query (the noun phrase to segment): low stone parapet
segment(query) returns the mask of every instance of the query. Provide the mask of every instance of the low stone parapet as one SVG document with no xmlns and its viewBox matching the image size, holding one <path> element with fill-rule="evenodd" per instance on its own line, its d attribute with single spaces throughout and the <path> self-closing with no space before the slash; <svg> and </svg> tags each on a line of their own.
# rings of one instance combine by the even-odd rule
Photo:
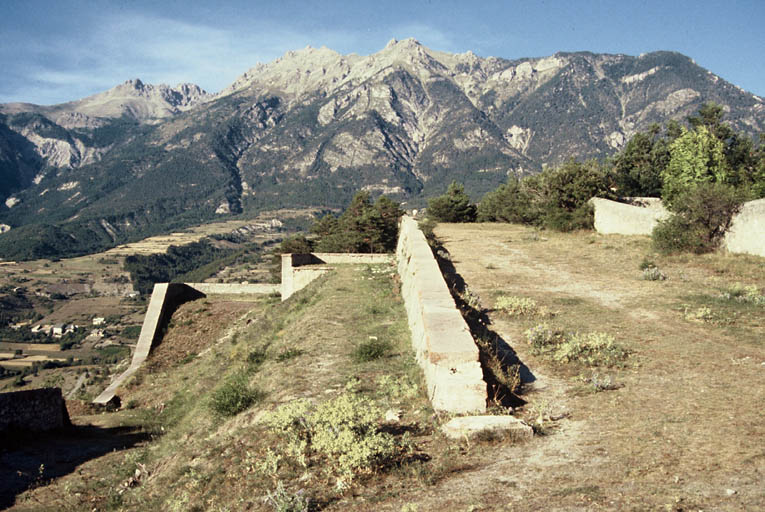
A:
<svg viewBox="0 0 765 512">
<path fill-rule="evenodd" d="M 332 269 L 326 265 L 349 264 L 379 264 L 390 263 L 394 256 L 390 254 L 332 253 L 313 253 L 295 254 L 282 254 L 281 267 L 281 286 L 280 290 L 282 301 L 286 301 L 292 295 L 306 286 L 311 282 Z"/>
<path fill-rule="evenodd" d="M 397 250 L 398 270 L 402 283 L 402 295 L 404 299 L 413 345 L 417 359 L 423 369 L 431 402 L 435 410 L 457 413 L 482 412 L 486 411 L 487 389 L 479 359 L 479 352 L 470 332 L 449 291 L 436 261 L 424 236 L 413 219 L 405 216 L 401 222 Z"/>
<path fill-rule="evenodd" d="M 280 293 L 281 284 L 251 283 L 184 283 L 188 286 L 206 295 L 254 295 Z"/>
</svg>

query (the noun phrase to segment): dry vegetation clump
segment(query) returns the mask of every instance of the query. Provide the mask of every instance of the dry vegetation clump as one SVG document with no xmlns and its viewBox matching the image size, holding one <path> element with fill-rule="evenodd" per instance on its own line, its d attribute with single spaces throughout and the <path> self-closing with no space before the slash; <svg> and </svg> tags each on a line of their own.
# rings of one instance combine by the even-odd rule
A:
<svg viewBox="0 0 765 512">
<path fill-rule="evenodd" d="M 522 297 L 505 295 L 500 295 L 495 302 L 495 309 L 505 313 L 510 316 L 533 315 L 538 312 L 538 306 L 535 300 L 526 297 Z"/>
<path fill-rule="evenodd" d="M 580 332 L 568 333 L 552 328 L 545 322 L 525 331 L 527 342 L 532 348 L 532 353 L 539 355 L 549 355 L 555 362 L 566 363 L 578 362 L 590 366 L 613 366 L 622 364 L 628 355 L 628 351 L 615 341 L 614 337 L 606 333 L 600 332 L 578 333 Z"/>
</svg>

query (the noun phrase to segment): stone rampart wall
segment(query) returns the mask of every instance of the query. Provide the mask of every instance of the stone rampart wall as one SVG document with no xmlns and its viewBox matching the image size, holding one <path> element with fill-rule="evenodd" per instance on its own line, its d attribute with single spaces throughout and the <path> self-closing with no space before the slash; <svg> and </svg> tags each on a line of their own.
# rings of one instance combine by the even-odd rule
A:
<svg viewBox="0 0 765 512">
<path fill-rule="evenodd" d="M 594 208 L 594 227 L 601 234 L 650 235 L 658 220 L 669 217 L 669 213 L 661 204 L 660 200 L 653 198 L 635 198 L 635 202 L 642 202 L 645 206 L 637 206 L 599 198 L 592 198 L 591 202 Z M 724 239 L 723 246 L 731 253 L 746 253 L 765 257 L 765 198 L 745 203 L 738 214 L 733 217 L 731 226 Z"/>
<path fill-rule="evenodd" d="M 328 264 L 379 264 L 390 263 L 393 259 L 393 255 L 385 253 L 383 254 L 366 254 L 344 253 L 311 253 L 323 263 Z"/>
<path fill-rule="evenodd" d="M 47 431 L 71 425 L 60 387 L 38 389 L 18 391 L 6 393 L 0 393 L 0 432 L 14 431 L 29 432 L 36 432 Z"/>
<path fill-rule="evenodd" d="M 437 263 L 424 236 L 413 219 L 405 216 L 401 222 L 397 251 L 398 269 L 402 283 L 402 291 L 417 359 L 424 371 L 430 398 L 434 409 L 455 413 L 484 412 L 486 408 L 487 390 L 479 360 L 479 352 L 470 332 L 448 289 Z"/>
<path fill-rule="evenodd" d="M 157 283 L 154 287 L 144 320 L 138 342 L 128 369 L 116 378 L 111 383 L 92 403 L 103 405 L 109 403 L 114 398 L 117 388 L 138 370 L 148 356 L 155 341 L 166 324 L 173 311 L 182 303 L 204 297 L 202 293 L 187 285 L 180 283 Z"/>
</svg>

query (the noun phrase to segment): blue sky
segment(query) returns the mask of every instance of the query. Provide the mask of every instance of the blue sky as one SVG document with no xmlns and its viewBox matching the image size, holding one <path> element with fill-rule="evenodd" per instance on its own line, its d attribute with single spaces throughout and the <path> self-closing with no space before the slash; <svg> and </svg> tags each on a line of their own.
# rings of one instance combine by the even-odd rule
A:
<svg viewBox="0 0 765 512">
<path fill-rule="evenodd" d="M 23 101 L 41 104 L 61 103 L 106 90 L 128 79 L 139 78 L 149 83 L 195 82 L 210 92 L 217 92 L 258 62 L 269 62 L 290 50 L 323 45 L 343 53 L 369 54 L 381 50 L 390 39 L 413 37 L 432 49 L 453 52 L 472 51 L 478 55 L 513 58 L 547 56 L 559 51 L 586 51 L 635 55 L 656 50 L 679 51 L 719 76 L 755 94 L 765 97 L 765 2 L 761 0 L 696 1 L 648 0 L 612 1 L 583 0 L 547 1 L 464 2 L 415 0 L 392 2 L 359 0 L 347 2 L 243 0 L 239 1 L 107 0 L 0 0 L 0 102 Z"/>
</svg>

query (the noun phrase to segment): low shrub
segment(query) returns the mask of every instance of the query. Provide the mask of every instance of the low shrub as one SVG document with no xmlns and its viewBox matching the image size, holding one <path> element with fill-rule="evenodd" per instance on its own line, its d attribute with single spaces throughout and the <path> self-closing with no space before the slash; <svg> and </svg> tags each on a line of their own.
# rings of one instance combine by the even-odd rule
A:
<svg viewBox="0 0 765 512">
<path fill-rule="evenodd" d="M 229 377 L 213 391 L 209 404 L 210 408 L 217 416 L 224 417 L 231 417 L 245 410 L 263 398 L 264 393 L 249 385 L 249 380 L 246 373 L 240 372 Z"/>
<path fill-rule="evenodd" d="M 720 298 L 726 300 L 730 300 L 741 303 L 748 303 L 758 305 L 765 305 L 765 295 L 760 294 L 758 288 L 754 285 L 743 285 L 740 283 L 735 283 L 735 284 L 720 294 Z"/>
<path fill-rule="evenodd" d="M 499 310 L 511 316 L 532 315 L 538 312 L 538 308 L 537 303 L 533 299 L 522 297 L 501 295 L 495 302 L 495 309 Z"/>
<path fill-rule="evenodd" d="M 613 390 L 619 389 L 622 386 L 614 382 L 610 375 L 604 375 L 602 376 L 596 373 L 589 379 L 589 382 L 592 387 L 593 391 L 598 392 Z"/>
<path fill-rule="evenodd" d="M 575 333 L 568 336 L 556 349 L 553 357 L 557 361 L 566 363 L 576 361 L 591 366 L 614 366 L 624 360 L 627 356 L 627 351 L 617 344 L 611 335 L 600 332 L 593 332 L 584 334 Z"/>
<path fill-rule="evenodd" d="M 562 336 L 560 332 L 554 330 L 545 322 L 525 331 L 525 334 L 527 341 L 532 347 L 532 353 L 538 355 L 546 352 L 553 348 L 559 343 Z"/>
<path fill-rule="evenodd" d="M 525 332 L 528 343 L 532 346 L 532 352 L 537 355 L 542 354 L 547 355 L 557 362 L 566 363 L 576 362 L 590 366 L 614 366 L 620 364 L 628 355 L 628 351 L 618 344 L 611 335 L 599 332 L 581 333 L 565 333 L 553 329 L 546 323 L 542 323 Z"/>
<path fill-rule="evenodd" d="M 479 312 L 483 310 L 479 295 L 475 293 L 466 285 L 462 291 L 457 293 L 461 299 L 467 307 L 474 310 Z"/>
<path fill-rule="evenodd" d="M 279 353 L 276 357 L 276 362 L 283 362 L 300 356 L 304 354 L 304 350 L 291 348 L 290 349 L 286 349 Z"/>
<path fill-rule="evenodd" d="M 643 280 L 652 281 L 662 281 L 667 279 L 667 276 L 655 266 L 651 266 L 643 269 L 642 278 Z"/>
<path fill-rule="evenodd" d="M 684 318 L 689 321 L 700 322 L 705 323 L 710 322 L 714 319 L 714 315 L 712 311 L 709 307 L 704 306 L 694 309 L 688 308 L 690 307 L 685 307 L 684 312 Z"/>
<path fill-rule="evenodd" d="M 310 503 L 310 499 L 305 495 L 305 491 L 301 489 L 293 493 L 286 489 L 281 481 L 279 481 L 275 490 L 269 491 L 264 501 L 268 505 L 276 512 L 304 512 L 309 510 Z"/>
<path fill-rule="evenodd" d="M 639 269 L 642 271 L 652 267 L 657 267 L 657 266 L 654 261 L 648 258 L 649 257 L 644 257 L 639 266 Z"/>
<path fill-rule="evenodd" d="M 253 371 L 257 370 L 267 359 L 267 351 L 263 348 L 257 348 L 257 349 L 250 351 L 247 357 L 247 361 L 249 369 Z"/>
<path fill-rule="evenodd" d="M 326 464 L 329 472 L 338 478 L 338 487 L 347 486 L 357 474 L 370 471 L 394 455 L 397 448 L 395 438 L 390 434 L 378 430 L 378 422 L 383 412 L 369 400 L 347 391 L 333 399 L 316 406 L 305 400 L 296 400 L 280 407 L 265 417 L 264 423 L 273 433 L 284 438 L 287 444 L 282 448 L 288 456 L 306 467 L 310 459 L 320 459 Z"/>
<path fill-rule="evenodd" d="M 389 399 L 394 401 L 398 401 L 415 398 L 419 393 L 419 386 L 415 383 L 406 378 L 395 378 L 389 375 L 384 375 L 376 380 L 377 389 L 379 393 Z"/>
<path fill-rule="evenodd" d="M 501 403 L 503 399 L 518 392 L 521 386 L 520 367 L 517 363 L 509 363 L 506 357 L 499 347 L 496 338 L 489 336 L 485 337 L 479 337 L 475 340 L 480 352 L 480 358 L 488 385 L 491 398 L 496 402 Z"/>
</svg>

